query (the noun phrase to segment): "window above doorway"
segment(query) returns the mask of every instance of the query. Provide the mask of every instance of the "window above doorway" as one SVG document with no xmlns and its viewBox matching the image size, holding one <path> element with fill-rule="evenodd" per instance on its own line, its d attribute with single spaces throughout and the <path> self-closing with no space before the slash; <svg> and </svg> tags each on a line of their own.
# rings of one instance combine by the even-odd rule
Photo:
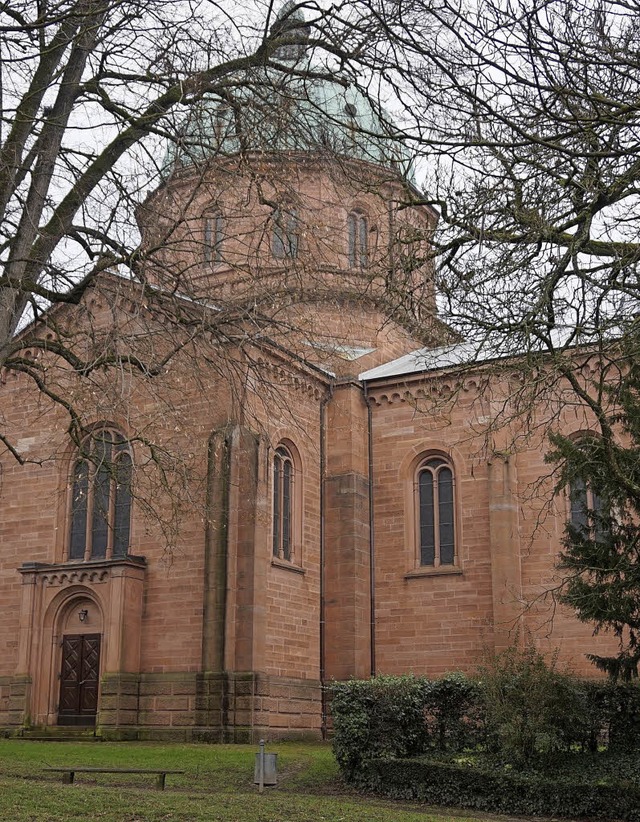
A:
<svg viewBox="0 0 640 822">
<path fill-rule="evenodd" d="M 131 508 L 132 457 L 126 439 L 117 431 L 110 428 L 100 428 L 91 432 L 83 441 L 73 468 L 71 480 L 70 521 L 67 559 L 77 561 L 128 556 L 129 551 Z"/>
</svg>

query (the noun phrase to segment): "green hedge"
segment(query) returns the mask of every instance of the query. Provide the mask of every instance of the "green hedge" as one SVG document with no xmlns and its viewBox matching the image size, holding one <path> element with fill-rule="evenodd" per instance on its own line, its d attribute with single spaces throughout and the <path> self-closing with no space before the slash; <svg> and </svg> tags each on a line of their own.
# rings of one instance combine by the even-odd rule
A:
<svg viewBox="0 0 640 822">
<path fill-rule="evenodd" d="M 458 751 L 484 743 L 486 738 L 486 710 L 482 694 L 482 687 L 478 681 L 459 673 L 451 673 L 439 679 L 431 680 L 423 680 L 424 708 L 424 716 L 427 730 L 429 747 L 441 751 L 453 750 Z"/>
<path fill-rule="evenodd" d="M 425 722 L 425 701 L 429 680 L 406 676 L 401 677 L 382 676 L 369 680 L 336 683 L 332 687 L 331 711 L 334 733 L 333 746 L 334 754 L 342 772 L 348 780 L 354 778 L 366 760 L 373 758 L 400 758 L 414 756 L 425 751 L 428 743 L 428 732 Z"/>
<path fill-rule="evenodd" d="M 636 683 L 613 683 L 605 680 L 604 682 L 589 682 L 584 685 L 587 692 L 589 709 L 592 715 L 592 734 L 600 730 L 600 741 L 606 741 L 608 749 L 619 751 L 638 750 L 640 746 L 640 686 Z"/>
<path fill-rule="evenodd" d="M 554 658 L 548 662 L 533 646 L 523 649 L 509 648 L 489 660 L 480 670 L 480 693 L 485 705 L 485 724 L 487 748 L 505 761 L 526 766 L 537 758 L 559 751 L 566 751 L 576 744 L 580 744 L 585 734 L 583 719 L 585 711 L 585 696 L 581 681 L 559 669 Z"/>
<path fill-rule="evenodd" d="M 640 688 L 637 683 L 584 682 L 546 662 L 535 649 L 511 649 L 497 656 L 473 678 L 456 673 L 437 680 L 408 676 L 398 677 L 384 676 L 368 680 L 334 684 L 331 706 L 334 726 L 334 753 L 345 778 L 364 789 L 400 799 L 415 798 L 428 803 L 515 815 L 562 816 L 640 822 Z M 465 765 L 453 760 L 453 752 L 467 750 Z"/>
<path fill-rule="evenodd" d="M 331 709 L 334 729 L 334 753 L 344 775 L 349 780 L 367 760 L 381 758 L 408 758 L 430 751 L 441 753 L 481 747 L 506 762 L 528 769 L 557 752 L 610 750 L 615 752 L 636 751 L 640 748 L 640 685 L 582 681 L 547 665 L 537 652 L 508 652 L 496 658 L 492 669 L 484 668 L 478 679 L 455 673 L 436 680 L 411 676 L 381 676 L 370 680 L 335 683 L 332 687 Z"/>
<path fill-rule="evenodd" d="M 358 775 L 357 784 L 361 789 L 396 799 L 416 799 L 430 804 L 463 808 L 495 813 L 532 816 L 537 815 L 640 822 L 640 787 L 636 784 L 587 784 L 583 781 L 567 779 L 552 780 L 546 775 L 531 773 L 517 773 L 502 769 L 490 770 L 473 766 L 439 762 L 430 760 L 405 759 L 401 760 L 376 760 L 367 762 Z"/>
</svg>

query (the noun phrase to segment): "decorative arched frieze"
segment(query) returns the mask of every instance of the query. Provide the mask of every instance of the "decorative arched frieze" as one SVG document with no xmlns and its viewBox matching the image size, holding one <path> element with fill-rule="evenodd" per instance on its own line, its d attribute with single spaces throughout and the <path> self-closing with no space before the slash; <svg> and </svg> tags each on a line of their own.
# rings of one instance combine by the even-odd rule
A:
<svg viewBox="0 0 640 822">
<path fill-rule="evenodd" d="M 452 377 L 448 379 L 437 378 L 417 380 L 403 384 L 388 385 L 379 387 L 369 386 L 368 391 L 369 400 L 372 405 L 377 406 L 401 404 L 419 405 L 448 402 L 473 402 L 480 395 L 482 388 L 480 378 L 462 375 L 458 377 Z"/>
<path fill-rule="evenodd" d="M 267 358 L 261 357 L 258 360 L 259 369 L 265 374 L 265 378 L 268 384 L 291 388 L 297 392 L 304 394 L 310 398 L 315 400 L 319 400 L 323 394 L 321 387 L 315 382 L 301 374 L 297 374 L 292 372 L 291 368 L 277 364 Z"/>
<path fill-rule="evenodd" d="M 107 569 L 95 570 L 80 569 L 71 572 L 66 570 L 43 575 L 42 579 L 43 585 L 54 586 L 62 586 L 68 584 L 76 584 L 91 585 L 103 582 L 109 578 L 109 573 Z"/>
</svg>

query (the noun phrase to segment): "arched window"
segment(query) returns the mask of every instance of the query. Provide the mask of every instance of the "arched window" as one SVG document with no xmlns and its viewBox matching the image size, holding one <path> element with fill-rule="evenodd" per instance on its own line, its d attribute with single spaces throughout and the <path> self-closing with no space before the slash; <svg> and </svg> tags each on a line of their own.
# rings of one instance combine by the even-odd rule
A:
<svg viewBox="0 0 640 822">
<path fill-rule="evenodd" d="M 299 236 L 299 230 L 297 212 L 294 208 L 286 211 L 278 209 L 275 213 L 273 221 L 272 252 L 275 259 L 293 259 L 298 256 Z"/>
<path fill-rule="evenodd" d="M 421 566 L 453 566 L 456 560 L 455 541 L 455 523 L 454 478 L 451 465 L 444 458 L 435 456 L 427 458 L 418 466 L 416 478 L 416 500 L 418 527 L 418 547 Z"/>
<path fill-rule="evenodd" d="M 575 477 L 571 482 L 569 488 L 569 494 L 570 508 L 569 517 L 571 525 L 582 535 L 587 537 L 594 531 L 596 536 L 601 533 L 601 529 L 593 523 L 593 515 L 597 516 L 604 513 L 604 506 L 602 498 L 580 477 Z"/>
<path fill-rule="evenodd" d="M 356 211 L 348 214 L 347 221 L 348 261 L 349 268 L 365 268 L 368 263 L 368 222 L 366 216 L 360 212 Z"/>
<path fill-rule="evenodd" d="M 289 562 L 293 561 L 294 507 L 295 493 L 294 495 L 295 469 L 292 453 L 287 447 L 281 444 L 276 449 L 273 460 L 273 556 Z"/>
<path fill-rule="evenodd" d="M 422 247 L 424 239 L 424 229 L 422 232 L 415 226 L 405 223 L 400 223 L 397 227 L 394 245 L 394 255 L 395 269 L 405 275 L 411 275 L 423 266 L 426 259 L 424 251 Z"/>
<path fill-rule="evenodd" d="M 72 479 L 71 518 L 68 557 L 71 561 L 126 556 L 129 548 L 131 503 L 132 460 L 125 440 L 119 433 L 110 429 L 99 429 L 85 439 L 82 448 L 82 455 L 75 462 Z"/>
<path fill-rule="evenodd" d="M 586 539 L 597 539 L 605 537 L 605 529 L 609 527 L 604 523 L 611 510 L 609 503 L 596 489 L 600 486 L 597 454 L 600 450 L 601 444 L 596 434 L 589 432 L 581 432 L 570 437 L 570 443 L 574 451 L 567 458 L 568 486 L 567 490 L 569 501 L 568 519 L 577 536 Z"/>
<path fill-rule="evenodd" d="M 212 214 L 204 216 L 204 232 L 203 249 L 205 262 L 214 263 L 222 261 L 224 225 L 224 221 L 221 214 Z"/>
</svg>

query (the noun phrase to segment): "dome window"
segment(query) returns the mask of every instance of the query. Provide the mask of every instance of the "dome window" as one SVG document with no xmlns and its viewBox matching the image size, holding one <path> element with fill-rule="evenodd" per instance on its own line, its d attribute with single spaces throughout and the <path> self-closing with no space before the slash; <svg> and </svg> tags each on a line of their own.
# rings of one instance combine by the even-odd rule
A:
<svg viewBox="0 0 640 822">
<path fill-rule="evenodd" d="M 216 263 L 222 261 L 222 253 L 224 226 L 223 218 L 221 214 L 212 214 L 204 216 L 204 221 L 203 254 L 205 262 L 212 263 Z"/>
<path fill-rule="evenodd" d="M 286 211 L 278 210 L 275 214 L 274 219 L 272 241 L 272 253 L 274 258 L 279 259 L 294 259 L 298 257 L 299 234 L 299 229 L 296 209 Z"/>
<path fill-rule="evenodd" d="M 368 264 L 368 224 L 367 217 L 362 213 L 357 210 L 348 214 L 347 221 L 348 257 L 348 264 L 349 268 L 366 268 Z"/>
</svg>

